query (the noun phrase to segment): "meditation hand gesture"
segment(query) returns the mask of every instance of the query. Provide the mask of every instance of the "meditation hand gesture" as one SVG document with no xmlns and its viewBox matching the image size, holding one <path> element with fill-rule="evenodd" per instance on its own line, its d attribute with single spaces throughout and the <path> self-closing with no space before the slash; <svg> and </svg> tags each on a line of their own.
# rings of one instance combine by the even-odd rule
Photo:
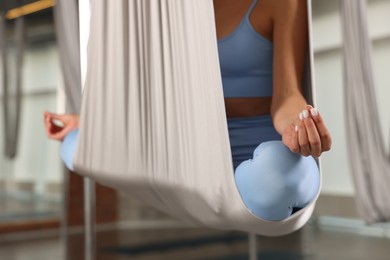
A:
<svg viewBox="0 0 390 260">
<path fill-rule="evenodd" d="M 292 152 L 302 154 L 300 155 L 307 156 L 311 155 L 319 158 L 322 152 L 330 150 L 332 141 L 331 136 L 321 116 L 317 110 L 311 106 L 307 106 L 299 115 L 297 122 L 298 123 L 294 123 L 287 127 L 283 133 L 282 138 L 283 142 Z"/>
<path fill-rule="evenodd" d="M 65 114 L 61 115 L 52 113 L 45 111 L 44 114 L 44 122 L 47 135 L 50 139 L 58 140 L 59 141 L 63 141 L 64 137 L 70 132 L 75 129 L 78 128 L 79 124 L 79 115 L 71 114 Z"/>
</svg>

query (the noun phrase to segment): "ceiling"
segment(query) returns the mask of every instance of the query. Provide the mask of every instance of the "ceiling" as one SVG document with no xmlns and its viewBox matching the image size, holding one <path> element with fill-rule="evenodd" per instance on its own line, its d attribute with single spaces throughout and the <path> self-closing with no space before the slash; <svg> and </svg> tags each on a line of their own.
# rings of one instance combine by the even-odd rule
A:
<svg viewBox="0 0 390 260">
<path fill-rule="evenodd" d="M 0 0 L 0 9 L 3 13 L 4 10 L 5 12 L 11 9 L 25 5 L 37 1 L 35 0 Z"/>
<path fill-rule="evenodd" d="M 27 32 L 27 41 L 28 45 L 33 46 L 31 45 L 41 44 L 46 42 L 55 40 L 55 32 L 53 12 L 53 8 L 48 8 L 43 10 L 24 16 L 25 20 L 25 24 Z M 0 9 L 2 13 L 6 13 L 7 11 L 36 1 L 37 0 L 0 0 Z M 14 20 L 7 20 L 6 24 L 8 35 L 13 35 L 12 31 L 14 30 Z"/>
</svg>

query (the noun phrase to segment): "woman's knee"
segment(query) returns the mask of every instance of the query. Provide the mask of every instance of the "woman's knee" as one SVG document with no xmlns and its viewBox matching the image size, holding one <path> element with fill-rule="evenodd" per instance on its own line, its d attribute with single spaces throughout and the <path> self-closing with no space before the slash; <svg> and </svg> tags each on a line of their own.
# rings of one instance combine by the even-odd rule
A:
<svg viewBox="0 0 390 260">
<path fill-rule="evenodd" d="M 265 219 L 272 220 L 281 220 L 292 214 L 293 207 L 303 207 L 315 199 L 318 192 L 320 179 L 318 167 L 313 158 L 309 157 L 304 157 L 292 153 L 280 142 L 268 142 L 260 145 L 255 151 L 252 159 L 243 162 L 237 168 L 235 174 L 236 184 L 246 206 L 255 214 Z"/>
<path fill-rule="evenodd" d="M 73 165 L 73 161 L 75 154 L 78 141 L 78 129 L 75 129 L 67 134 L 64 139 L 61 145 L 61 157 L 67 168 L 72 171 L 74 170 Z"/>
<path fill-rule="evenodd" d="M 267 220 L 277 221 L 282 220 L 291 215 L 293 206 L 296 200 L 296 188 L 282 176 L 278 174 L 272 173 L 267 174 L 260 170 L 255 172 L 246 170 L 243 168 L 237 168 L 235 178 L 237 187 L 244 202 L 248 209 L 255 215 Z"/>
</svg>

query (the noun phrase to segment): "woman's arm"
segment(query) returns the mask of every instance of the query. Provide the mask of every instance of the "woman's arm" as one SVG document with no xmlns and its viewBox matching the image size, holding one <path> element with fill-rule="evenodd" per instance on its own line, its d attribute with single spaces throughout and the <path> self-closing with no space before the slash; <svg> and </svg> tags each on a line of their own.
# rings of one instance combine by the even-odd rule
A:
<svg viewBox="0 0 390 260">
<path fill-rule="evenodd" d="M 272 1 L 273 35 L 274 50 L 273 71 L 273 96 L 271 108 L 271 113 L 276 130 L 282 135 L 284 143 L 294 152 L 300 153 L 305 156 L 309 155 L 320 156 L 322 152 L 330 149 L 331 143 L 331 137 L 317 110 L 307 106 L 306 101 L 302 95 L 301 87 L 306 55 L 308 40 L 308 35 L 307 12 L 306 0 L 282 0 L 278 1 Z"/>
</svg>

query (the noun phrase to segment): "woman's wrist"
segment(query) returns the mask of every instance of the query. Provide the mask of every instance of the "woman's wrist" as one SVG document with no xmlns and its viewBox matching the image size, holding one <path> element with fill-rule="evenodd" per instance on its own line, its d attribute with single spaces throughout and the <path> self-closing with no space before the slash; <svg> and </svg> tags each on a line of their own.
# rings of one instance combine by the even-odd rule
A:
<svg viewBox="0 0 390 260">
<path fill-rule="evenodd" d="M 274 126 L 277 132 L 282 135 L 285 131 L 288 127 L 289 128 L 292 124 L 297 125 L 299 121 L 299 115 L 302 111 L 306 109 L 307 105 L 303 97 L 290 97 L 279 103 L 279 106 L 276 104 L 272 107 L 271 112 Z"/>
<path fill-rule="evenodd" d="M 78 128 L 79 128 L 80 118 L 81 117 L 77 114 L 70 114 L 70 115 L 72 118 L 72 130 Z"/>
</svg>

